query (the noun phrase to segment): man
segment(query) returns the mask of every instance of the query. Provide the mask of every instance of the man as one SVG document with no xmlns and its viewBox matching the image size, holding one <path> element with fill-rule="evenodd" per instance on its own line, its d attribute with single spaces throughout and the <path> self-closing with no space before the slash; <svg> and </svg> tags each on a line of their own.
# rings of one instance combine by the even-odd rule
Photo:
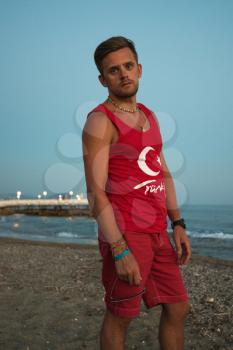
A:
<svg viewBox="0 0 233 350">
<path fill-rule="evenodd" d="M 88 198 L 91 210 L 98 224 L 98 238 L 100 252 L 103 258 L 102 280 L 105 290 L 106 311 L 100 333 L 100 346 L 102 350 L 123 350 L 128 327 L 132 319 L 139 315 L 142 298 L 148 309 L 157 305 L 162 305 L 159 333 L 159 341 L 162 350 L 183 350 L 183 341 L 184 321 L 188 311 L 188 299 L 178 264 L 186 264 L 191 256 L 190 243 L 185 231 L 185 224 L 178 209 L 173 181 L 162 152 L 162 141 L 158 123 L 155 114 L 142 104 L 135 101 L 142 72 L 142 66 L 138 62 L 138 57 L 133 41 L 120 36 L 111 38 L 101 43 L 96 49 L 94 57 L 99 73 L 99 81 L 108 91 L 108 98 L 89 113 L 83 131 L 83 154 Z M 171 220 L 173 229 L 173 237 L 176 249 L 171 244 L 167 231 L 167 214 Z"/>
</svg>

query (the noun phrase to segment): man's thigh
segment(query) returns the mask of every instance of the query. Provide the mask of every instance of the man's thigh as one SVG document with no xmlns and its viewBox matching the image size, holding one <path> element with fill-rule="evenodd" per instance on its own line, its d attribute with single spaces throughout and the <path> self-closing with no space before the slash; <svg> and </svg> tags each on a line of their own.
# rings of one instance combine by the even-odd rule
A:
<svg viewBox="0 0 233 350">
<path fill-rule="evenodd" d="M 187 292 L 184 285 L 183 279 L 180 268 L 178 262 L 177 255 L 170 241 L 169 235 L 166 230 L 165 231 L 153 234 L 153 250 L 154 254 L 150 273 L 146 282 L 145 286 L 146 292 L 143 296 L 143 300 L 148 308 L 155 306 L 159 304 L 171 304 L 175 303 L 184 302 L 188 300 Z"/>
</svg>

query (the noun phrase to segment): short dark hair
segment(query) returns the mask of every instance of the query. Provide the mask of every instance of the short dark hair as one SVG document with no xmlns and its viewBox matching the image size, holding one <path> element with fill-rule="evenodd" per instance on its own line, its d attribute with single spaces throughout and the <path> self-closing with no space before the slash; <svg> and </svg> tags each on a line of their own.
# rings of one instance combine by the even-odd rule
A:
<svg viewBox="0 0 233 350">
<path fill-rule="evenodd" d="M 115 36 L 106 40 L 99 44 L 95 51 L 94 56 L 95 63 L 98 69 L 101 74 L 103 73 L 102 64 L 102 62 L 106 55 L 117 50 L 128 47 L 133 53 L 137 63 L 138 63 L 138 55 L 133 41 L 122 36 Z"/>
</svg>

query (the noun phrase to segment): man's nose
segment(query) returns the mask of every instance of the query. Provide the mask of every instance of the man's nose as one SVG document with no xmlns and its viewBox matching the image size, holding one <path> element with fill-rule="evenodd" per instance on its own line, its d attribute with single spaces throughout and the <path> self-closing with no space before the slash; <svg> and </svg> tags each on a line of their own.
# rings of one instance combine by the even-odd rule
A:
<svg viewBox="0 0 233 350">
<path fill-rule="evenodd" d="M 123 80 L 127 78 L 128 77 L 128 73 L 126 69 L 123 67 L 121 67 L 120 70 L 120 79 Z"/>
</svg>

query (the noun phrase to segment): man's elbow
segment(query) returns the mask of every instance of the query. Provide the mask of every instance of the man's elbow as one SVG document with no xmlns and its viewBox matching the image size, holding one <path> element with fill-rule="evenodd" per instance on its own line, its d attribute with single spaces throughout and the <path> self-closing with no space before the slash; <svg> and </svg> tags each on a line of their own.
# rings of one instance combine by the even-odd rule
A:
<svg viewBox="0 0 233 350">
<path fill-rule="evenodd" d="M 100 211 L 109 201 L 107 197 L 106 192 L 103 190 L 90 190 L 90 188 L 87 192 L 87 197 L 91 214 L 92 216 L 96 217 L 98 216 Z"/>
</svg>

